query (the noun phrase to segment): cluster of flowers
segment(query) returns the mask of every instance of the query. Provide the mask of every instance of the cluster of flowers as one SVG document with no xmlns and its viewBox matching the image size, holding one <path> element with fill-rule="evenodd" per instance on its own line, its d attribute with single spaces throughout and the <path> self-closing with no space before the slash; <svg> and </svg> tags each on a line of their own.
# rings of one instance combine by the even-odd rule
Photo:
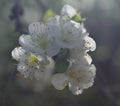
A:
<svg viewBox="0 0 120 106">
<path fill-rule="evenodd" d="M 20 36 L 19 41 L 20 47 L 16 47 L 12 52 L 12 58 L 18 61 L 17 70 L 26 78 L 34 79 L 38 80 L 42 80 L 46 82 L 50 81 L 53 86 L 58 90 L 62 90 L 67 86 L 72 93 L 76 95 L 81 94 L 83 90 L 93 85 L 94 79 L 96 73 L 96 69 L 94 65 L 92 63 L 92 59 L 88 54 L 89 51 L 94 51 L 96 48 L 96 44 L 94 40 L 90 37 L 85 28 L 83 22 L 78 22 L 81 20 L 75 20 L 78 19 L 73 17 L 79 16 L 77 12 L 74 8 L 69 5 L 64 5 L 61 11 L 61 16 L 57 15 L 53 17 L 48 18 L 46 22 L 44 23 L 39 22 L 35 22 L 30 24 L 28 29 L 29 31 L 29 35 L 24 35 L 24 34 Z M 57 56 L 63 48 L 69 50 L 69 57 L 67 60 L 69 64 L 66 70 L 64 70 L 64 73 L 55 73 L 55 68 L 56 62 L 54 58 L 53 57 Z"/>
</svg>

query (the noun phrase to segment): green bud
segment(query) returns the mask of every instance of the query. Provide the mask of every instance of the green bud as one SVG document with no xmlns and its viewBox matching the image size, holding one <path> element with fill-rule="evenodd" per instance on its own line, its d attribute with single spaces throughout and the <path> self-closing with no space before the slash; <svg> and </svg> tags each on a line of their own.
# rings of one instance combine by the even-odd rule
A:
<svg viewBox="0 0 120 106">
<path fill-rule="evenodd" d="M 51 17 L 55 16 L 55 14 L 52 10 L 48 9 L 45 13 L 43 19 L 46 20 Z"/>
<path fill-rule="evenodd" d="M 80 14 L 79 13 L 75 15 L 71 18 L 71 19 L 77 22 L 82 22 L 82 18 Z"/>
</svg>

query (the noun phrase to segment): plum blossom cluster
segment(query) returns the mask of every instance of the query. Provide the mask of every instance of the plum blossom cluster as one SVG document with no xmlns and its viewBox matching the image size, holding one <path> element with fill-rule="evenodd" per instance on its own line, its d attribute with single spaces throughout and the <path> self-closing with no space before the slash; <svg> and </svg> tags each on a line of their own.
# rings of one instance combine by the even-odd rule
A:
<svg viewBox="0 0 120 106">
<path fill-rule="evenodd" d="M 96 68 L 95 67 L 92 63 L 92 59 L 88 53 L 90 51 L 94 51 L 96 48 L 96 44 L 94 40 L 90 37 L 88 32 L 86 30 L 83 23 L 80 19 L 80 15 L 78 13 L 74 8 L 69 5 L 64 5 L 61 11 L 61 15 L 57 15 L 53 17 L 48 18 L 44 23 L 42 22 L 35 22 L 30 24 L 28 28 L 29 32 L 28 36 L 24 34 L 19 37 L 19 41 L 20 47 L 16 47 L 12 52 L 12 56 L 17 62 L 18 60 L 17 70 L 22 74 L 24 78 L 28 78 L 38 80 L 43 80 L 44 82 L 48 82 L 52 84 L 56 89 L 61 90 L 62 90 L 67 86 L 72 93 L 76 95 L 77 95 L 81 94 L 83 90 L 88 88 L 92 86 L 93 85 L 96 72 Z M 67 69 L 66 69 L 59 73 L 57 71 L 56 63 L 56 59 L 53 57 L 57 57 L 60 54 L 61 50 L 68 50 L 69 52 L 69 56 L 65 59 L 68 63 Z"/>
</svg>

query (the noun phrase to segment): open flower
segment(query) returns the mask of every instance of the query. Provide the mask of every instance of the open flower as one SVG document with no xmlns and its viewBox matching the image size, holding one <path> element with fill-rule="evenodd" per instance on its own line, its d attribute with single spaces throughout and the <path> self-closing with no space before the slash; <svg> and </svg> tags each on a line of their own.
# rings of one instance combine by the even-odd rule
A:
<svg viewBox="0 0 120 106">
<path fill-rule="evenodd" d="M 52 58 L 48 57 L 47 58 L 48 63 L 43 62 L 45 61 L 44 58 L 39 55 L 36 55 L 30 52 L 28 52 L 21 47 L 17 47 L 12 51 L 12 55 L 13 59 L 17 60 L 19 62 L 17 68 L 18 71 L 26 78 L 35 79 L 40 80 L 40 79 L 45 81 L 49 81 L 54 68 L 54 60 Z"/>
<path fill-rule="evenodd" d="M 50 36 L 48 32 L 49 28 L 45 25 L 38 22 L 36 22 L 29 25 L 29 31 L 30 35 L 24 35 L 20 36 L 19 41 L 19 42 L 23 48 L 31 52 L 39 54 L 43 56 L 47 55 L 51 57 L 51 56 L 55 56 L 59 51 L 60 49 L 59 45 L 58 47 L 54 41 L 54 38 Z"/>
<path fill-rule="evenodd" d="M 82 31 L 83 33 L 83 28 L 80 23 L 78 23 L 74 21 L 70 20 L 71 21 L 64 22 L 60 22 L 58 26 L 58 24 L 53 26 L 57 28 L 57 30 L 58 34 L 57 32 L 55 37 L 54 34 L 55 36 L 55 32 L 53 32 L 53 35 L 55 38 L 56 43 L 62 48 L 67 48 L 72 49 L 70 48 L 75 48 L 78 42 L 80 42 L 80 40 L 83 35 Z"/>
<path fill-rule="evenodd" d="M 61 35 L 56 37 L 58 39 L 55 39 L 59 41 L 57 41 L 60 46 L 64 48 L 73 48 L 80 37 L 81 33 L 82 33 L 82 29 L 79 23 L 77 23 L 73 21 L 69 21 L 67 22 L 62 25 L 61 26 Z"/>
<path fill-rule="evenodd" d="M 83 59 L 81 58 L 86 56 L 90 61 L 92 60 L 90 56 L 89 56 L 87 52 L 92 51 L 94 51 L 96 48 L 96 44 L 94 40 L 90 37 L 88 36 L 86 36 L 82 38 L 80 43 L 79 41 L 78 44 L 76 47 L 77 48 L 74 48 L 70 49 L 70 57 L 76 59 L 74 60 L 78 60 Z"/>
<path fill-rule="evenodd" d="M 96 69 L 94 65 L 93 64 L 89 65 L 73 64 L 72 66 L 68 68 L 68 70 L 64 73 L 58 73 L 54 75 L 53 76 L 51 82 L 55 88 L 59 90 L 63 90 L 65 87 L 65 86 L 69 85 L 68 86 L 70 90 L 70 92 L 71 90 L 73 94 L 77 95 L 81 94 L 83 90 L 88 88 L 92 86 L 94 82 L 95 73 Z"/>
</svg>

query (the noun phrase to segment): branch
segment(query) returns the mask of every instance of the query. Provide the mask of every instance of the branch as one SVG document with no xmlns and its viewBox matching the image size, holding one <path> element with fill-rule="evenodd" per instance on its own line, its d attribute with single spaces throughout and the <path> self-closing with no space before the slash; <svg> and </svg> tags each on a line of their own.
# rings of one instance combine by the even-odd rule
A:
<svg viewBox="0 0 120 106">
<path fill-rule="evenodd" d="M 19 34 L 24 34 L 22 33 L 26 34 L 27 32 L 26 33 L 25 28 L 23 24 L 20 19 L 21 17 L 22 15 L 23 17 L 24 11 L 22 7 L 21 0 L 16 0 L 14 5 L 12 9 L 11 8 L 12 14 L 10 16 L 10 20 L 14 21 L 15 23 L 15 31 L 21 33 Z"/>
</svg>

